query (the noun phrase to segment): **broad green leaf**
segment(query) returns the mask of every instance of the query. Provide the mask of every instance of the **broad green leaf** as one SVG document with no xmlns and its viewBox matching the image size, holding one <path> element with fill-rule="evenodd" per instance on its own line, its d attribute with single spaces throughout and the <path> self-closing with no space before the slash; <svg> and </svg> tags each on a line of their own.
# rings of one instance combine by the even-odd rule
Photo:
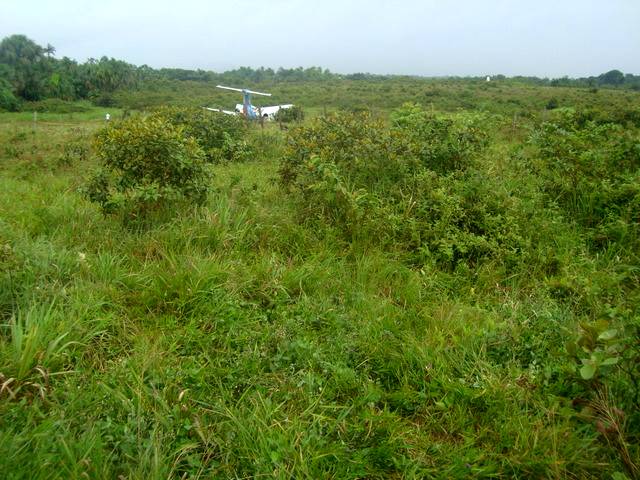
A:
<svg viewBox="0 0 640 480">
<path fill-rule="evenodd" d="M 598 339 L 601 340 L 610 340 L 616 337 L 617 333 L 617 329 L 609 329 L 599 334 Z"/>
<path fill-rule="evenodd" d="M 610 357 L 601 362 L 601 365 L 605 365 L 606 366 L 610 365 L 614 365 L 618 363 L 619 358 L 617 357 Z"/>
<path fill-rule="evenodd" d="M 593 378 L 596 372 L 596 365 L 591 362 L 587 363 L 585 363 L 580 369 L 580 373 L 581 377 L 585 380 L 589 380 Z"/>
</svg>

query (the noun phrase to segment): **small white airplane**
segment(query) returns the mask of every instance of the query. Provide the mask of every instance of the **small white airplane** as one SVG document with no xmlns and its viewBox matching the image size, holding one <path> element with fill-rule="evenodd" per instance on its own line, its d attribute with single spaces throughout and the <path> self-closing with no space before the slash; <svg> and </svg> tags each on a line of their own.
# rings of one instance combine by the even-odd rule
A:
<svg viewBox="0 0 640 480">
<path fill-rule="evenodd" d="M 287 109 L 293 107 L 293 104 L 288 104 L 272 106 L 260 107 L 253 106 L 251 103 L 251 94 L 266 96 L 271 96 L 271 93 L 266 93 L 258 92 L 246 89 L 242 89 L 217 85 L 218 88 L 240 92 L 243 94 L 243 104 L 236 104 L 234 111 L 220 109 L 207 107 L 202 107 L 207 110 L 219 112 L 231 115 L 243 115 L 248 118 L 253 119 L 262 119 L 272 120 L 280 109 Z"/>
</svg>

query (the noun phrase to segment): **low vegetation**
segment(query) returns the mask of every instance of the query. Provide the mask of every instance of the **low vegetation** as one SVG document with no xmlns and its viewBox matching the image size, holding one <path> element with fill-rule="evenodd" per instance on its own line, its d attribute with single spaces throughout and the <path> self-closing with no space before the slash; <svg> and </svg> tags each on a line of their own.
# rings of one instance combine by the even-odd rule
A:
<svg viewBox="0 0 640 480">
<path fill-rule="evenodd" d="M 193 108 L 208 86 L 192 84 L 188 94 L 160 89 L 122 90 L 113 94 L 118 104 L 155 103 L 168 91 L 177 107 L 129 112 L 77 102 L 70 112 L 0 113 L 0 467 L 5 478 L 597 478 L 632 479 L 640 477 L 640 177 L 639 95 L 632 91 L 522 85 L 489 86 L 469 80 L 422 83 L 422 94 L 413 91 L 415 79 L 351 79 L 334 87 L 330 78 L 317 83 L 304 119 L 255 125 Z M 362 110 L 360 102 L 388 88 L 386 101 Z M 341 95 L 356 86 L 362 96 Z"/>
<path fill-rule="evenodd" d="M 209 173 L 205 164 L 205 155 L 197 140 L 186 133 L 184 128 L 157 117 L 143 118 L 134 117 L 109 127 L 96 135 L 95 144 L 98 159 L 102 162 L 102 168 L 94 173 L 85 191 L 88 199 L 99 204 L 105 214 L 123 210 L 142 215 L 169 202 L 174 203 L 182 200 L 200 205 L 205 201 L 209 188 Z"/>
</svg>

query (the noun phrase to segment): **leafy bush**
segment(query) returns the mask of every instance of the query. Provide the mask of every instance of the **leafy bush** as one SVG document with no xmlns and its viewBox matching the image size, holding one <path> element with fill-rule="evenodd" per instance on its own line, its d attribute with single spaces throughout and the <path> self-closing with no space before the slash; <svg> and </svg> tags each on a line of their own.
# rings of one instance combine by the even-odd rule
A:
<svg viewBox="0 0 640 480">
<path fill-rule="evenodd" d="M 221 148 L 212 150 L 212 152 L 216 152 L 213 158 L 219 163 L 235 163 L 247 161 L 254 157 L 254 151 L 250 144 L 242 139 L 235 139 L 228 133 L 224 131 L 224 142 Z"/>
<path fill-rule="evenodd" d="M 548 110 L 553 110 L 558 108 L 559 107 L 559 103 L 557 99 L 555 98 L 551 98 L 547 103 L 545 107 L 547 111 Z"/>
<path fill-rule="evenodd" d="M 176 126 L 182 127 L 185 134 L 195 139 L 205 153 L 207 161 L 212 162 L 236 161 L 245 160 L 252 155 L 250 147 L 244 140 L 246 129 L 245 123 L 238 117 L 227 115 L 216 114 L 197 108 L 164 107 L 156 111 L 154 116 L 167 121 Z"/>
<path fill-rule="evenodd" d="M 402 168 L 403 160 L 401 154 L 407 150 L 400 142 L 394 142 L 389 131 L 381 121 L 372 119 L 367 113 L 360 114 L 340 114 L 314 120 L 310 125 L 296 128 L 290 134 L 285 154 L 280 169 L 281 180 L 287 187 L 301 182 L 301 186 L 310 183 L 310 179 L 302 177 L 314 171 L 313 166 L 308 164 L 312 157 L 317 157 L 316 164 L 320 162 L 333 164 L 341 174 L 360 186 L 366 186 L 387 180 L 393 181 L 394 173 Z M 392 152 L 393 148 L 399 148 L 399 152 Z"/>
<path fill-rule="evenodd" d="M 416 104 L 406 104 L 391 113 L 391 120 L 394 127 L 408 137 L 407 144 L 410 148 L 411 154 L 420 159 L 422 165 L 431 170 L 442 173 L 465 169 L 471 166 L 475 156 L 488 144 L 485 129 L 481 128 L 481 123 L 487 121 L 482 115 L 458 115 L 455 119 L 448 117 L 437 116 L 429 113 Z"/>
<path fill-rule="evenodd" d="M 571 110 L 576 125 L 583 128 L 588 121 L 598 125 L 612 123 L 617 123 L 623 126 L 631 126 L 640 127 L 640 108 L 632 106 L 622 106 L 610 111 L 599 108 L 584 108 L 577 110 Z"/>
<path fill-rule="evenodd" d="M 301 106 L 295 105 L 291 107 L 286 109 L 281 109 L 277 112 L 275 116 L 275 120 L 283 123 L 300 122 L 304 120 L 304 112 Z"/>
<path fill-rule="evenodd" d="M 86 194 L 90 200 L 99 204 L 106 214 L 122 209 L 144 212 L 157 207 L 168 201 L 184 200 L 190 203 L 200 204 L 204 201 L 209 189 L 209 173 L 205 165 L 205 156 L 201 148 L 193 138 L 186 136 L 183 127 L 178 127 L 156 116 L 148 118 L 132 118 L 106 128 L 97 134 L 94 144 L 98 157 L 103 162 L 103 168 L 95 173 L 86 189 Z"/>
<path fill-rule="evenodd" d="M 615 230 L 625 229 L 628 237 L 637 238 L 638 230 L 637 217 L 640 205 L 640 139 L 637 133 L 613 123 L 596 123 L 570 109 L 560 109 L 556 118 L 544 123 L 533 133 L 531 140 L 539 149 L 539 157 L 534 165 L 543 182 L 543 187 L 550 200 L 559 204 L 569 216 L 584 226 L 596 230 L 594 239 L 603 244 L 616 235 Z"/>
<path fill-rule="evenodd" d="M 342 229 L 350 237 L 366 237 L 413 252 L 415 258 L 422 262 L 432 259 L 442 264 L 452 265 L 493 256 L 507 258 L 519 252 L 522 243 L 514 201 L 484 175 L 469 168 L 485 142 L 485 137 L 469 119 L 440 119 L 427 114 L 421 108 L 412 105 L 395 112 L 391 129 L 367 114 L 344 114 L 318 119 L 308 126 L 292 130 L 280 171 L 280 178 L 284 185 L 299 192 L 305 217 L 324 218 Z"/>
</svg>

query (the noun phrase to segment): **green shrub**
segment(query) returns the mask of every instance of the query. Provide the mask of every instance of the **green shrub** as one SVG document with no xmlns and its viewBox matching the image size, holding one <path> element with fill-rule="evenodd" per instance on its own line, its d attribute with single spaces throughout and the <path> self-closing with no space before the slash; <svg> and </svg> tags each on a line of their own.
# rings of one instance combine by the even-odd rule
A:
<svg viewBox="0 0 640 480">
<path fill-rule="evenodd" d="M 429 113 L 417 104 L 406 104 L 391 113 L 392 126 L 408 138 L 406 143 L 410 148 L 411 154 L 420 159 L 422 165 L 431 170 L 441 173 L 446 173 L 458 170 L 463 170 L 471 166 L 475 157 L 487 144 L 487 135 L 480 125 L 486 119 L 480 115 L 459 115 L 455 118 L 438 116 Z"/>
<path fill-rule="evenodd" d="M 297 105 L 285 109 L 281 109 L 276 113 L 275 118 L 276 121 L 284 123 L 300 122 L 304 120 L 304 113 L 303 108 Z"/>
<path fill-rule="evenodd" d="M 98 156 L 104 166 L 95 173 L 85 191 L 90 200 L 99 204 L 105 213 L 123 209 L 142 213 L 160 206 L 165 202 L 183 200 L 189 203 L 199 204 L 204 201 L 209 190 L 209 172 L 205 165 L 205 157 L 201 148 L 193 138 L 186 136 L 183 127 L 178 127 L 158 117 L 149 118 L 132 118 L 105 128 L 96 135 L 94 146 Z"/>
<path fill-rule="evenodd" d="M 548 110 L 553 110 L 558 108 L 559 107 L 559 103 L 557 99 L 555 98 L 551 98 L 547 103 L 545 107 L 547 111 Z"/>
<path fill-rule="evenodd" d="M 614 123 L 597 123 L 570 109 L 561 109 L 555 118 L 542 124 L 532 135 L 531 142 L 539 148 L 539 154 L 534 164 L 537 174 L 541 177 L 543 188 L 549 199 L 563 208 L 567 215 L 585 227 L 595 230 L 594 240 L 604 245 L 608 242 L 608 237 L 615 236 L 614 230 L 627 229 L 627 237 L 637 239 L 638 231 L 637 214 L 640 203 L 640 139 L 637 133 Z"/>
<path fill-rule="evenodd" d="M 629 472 L 633 475 L 638 470 L 633 460 L 633 450 L 629 451 L 629 446 L 638 444 L 638 428 L 640 424 L 640 324 L 639 319 L 624 315 L 614 325 L 607 319 L 602 318 L 595 322 L 581 322 L 579 334 L 566 344 L 566 351 L 573 367 L 573 375 L 567 378 L 567 383 L 573 383 L 573 404 L 580 407 L 579 419 L 594 425 L 597 431 L 615 446 Z"/>
<path fill-rule="evenodd" d="M 251 156 L 250 146 L 244 140 L 246 129 L 245 122 L 236 116 L 217 114 L 198 108 L 164 107 L 156 111 L 153 116 L 167 121 L 176 126 L 183 128 L 185 135 L 193 137 L 204 151 L 207 161 L 215 163 L 227 161 L 234 161 L 245 160 Z"/>
<path fill-rule="evenodd" d="M 519 233 L 518 216 L 514 200 L 488 177 L 470 168 L 485 142 L 485 135 L 467 119 L 439 119 L 427 114 L 418 106 L 407 106 L 392 115 L 392 128 L 366 114 L 344 114 L 318 119 L 312 124 L 292 130 L 280 171 L 280 179 L 285 186 L 298 192 L 305 218 L 322 218 L 339 227 L 349 238 L 363 237 L 411 252 L 417 261 L 425 262 L 431 259 L 441 264 L 454 265 L 460 262 L 473 262 L 490 257 L 501 257 L 506 260 L 519 253 L 524 242 Z"/>
<path fill-rule="evenodd" d="M 251 160 L 254 157 L 255 153 L 251 145 L 242 139 L 234 139 L 229 133 L 225 132 L 223 133 L 224 141 L 220 149 L 212 149 L 212 159 L 218 163 L 237 163 Z"/>
<path fill-rule="evenodd" d="M 343 113 L 314 120 L 311 124 L 293 129 L 289 137 L 284 157 L 280 167 L 280 176 L 284 185 L 290 187 L 301 181 L 303 186 L 312 180 L 299 176 L 313 174 L 314 166 L 308 164 L 312 157 L 317 157 L 316 164 L 320 162 L 333 164 L 344 178 L 360 186 L 367 186 L 386 181 L 393 182 L 397 175 L 402 175 L 397 171 L 403 168 L 404 160 L 402 156 L 408 149 L 393 138 L 390 131 L 382 121 L 373 119 L 368 113 L 354 114 Z"/>
</svg>

